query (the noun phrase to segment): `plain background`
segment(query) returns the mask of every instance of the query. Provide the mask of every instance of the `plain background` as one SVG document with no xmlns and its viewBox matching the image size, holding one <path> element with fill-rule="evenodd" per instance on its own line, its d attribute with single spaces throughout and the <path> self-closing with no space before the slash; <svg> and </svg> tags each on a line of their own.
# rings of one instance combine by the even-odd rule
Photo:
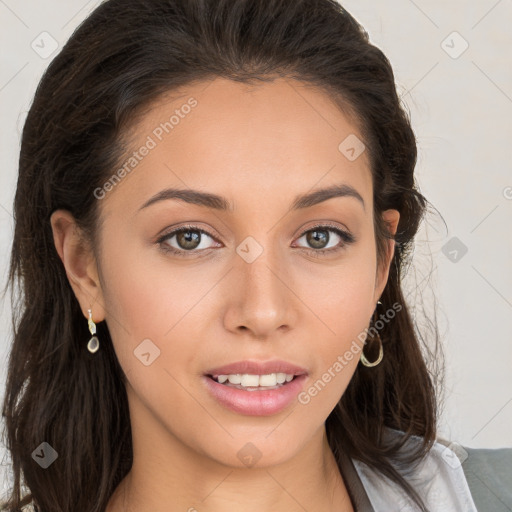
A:
<svg viewBox="0 0 512 512">
<path fill-rule="evenodd" d="M 421 191 L 438 211 L 428 215 L 417 238 L 414 260 L 407 276 L 408 299 L 413 306 L 423 297 L 430 312 L 435 306 L 446 359 L 446 376 L 439 434 L 443 437 L 466 446 L 492 448 L 512 446 L 512 169 L 512 85 L 511 44 L 512 1 L 508 0 L 450 0 L 388 0 L 384 2 L 349 0 L 341 3 L 366 28 L 372 42 L 382 49 L 392 64 L 399 94 L 410 113 L 419 148 L 417 179 Z M 1 48 L 0 91 L 1 118 L 0 129 L 1 166 L 0 179 L 0 269 L 5 280 L 13 230 L 12 205 L 17 176 L 17 162 L 21 130 L 37 84 L 44 70 L 56 53 L 44 58 L 42 46 L 51 50 L 52 38 L 61 48 L 77 25 L 101 2 L 80 0 L 0 0 L 0 44 Z M 7 300 L 2 304 L 0 346 L 2 393 L 3 397 L 7 359 L 11 341 L 9 304 Z M 424 324 L 418 312 L 419 329 Z"/>
</svg>

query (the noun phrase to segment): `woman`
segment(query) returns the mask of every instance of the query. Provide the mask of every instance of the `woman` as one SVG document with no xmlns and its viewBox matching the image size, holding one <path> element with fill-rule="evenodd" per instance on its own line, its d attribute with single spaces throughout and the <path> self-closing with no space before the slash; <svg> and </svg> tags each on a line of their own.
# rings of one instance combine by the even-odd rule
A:
<svg viewBox="0 0 512 512">
<path fill-rule="evenodd" d="M 19 279 L 22 288 L 3 411 L 14 473 L 14 489 L 4 510 L 14 511 L 29 503 L 38 511 L 245 511 L 476 510 L 462 469 L 436 439 L 435 376 L 429 371 L 400 284 L 415 234 L 428 203 L 413 182 L 417 151 L 414 133 L 397 96 L 391 64 L 352 17 L 333 0 L 107 0 L 76 31 L 42 78 L 23 129 L 10 276 L 12 286 Z M 22 482 L 30 492 L 21 500 Z"/>
</svg>

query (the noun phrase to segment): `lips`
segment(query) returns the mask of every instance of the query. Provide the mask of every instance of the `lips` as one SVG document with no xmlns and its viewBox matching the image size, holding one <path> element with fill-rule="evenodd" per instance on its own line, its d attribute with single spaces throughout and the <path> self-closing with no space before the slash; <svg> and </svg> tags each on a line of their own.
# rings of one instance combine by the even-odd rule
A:
<svg viewBox="0 0 512 512">
<path fill-rule="evenodd" d="M 260 361 L 254 360 L 244 360 L 217 367 L 211 368 L 204 373 L 202 381 L 208 393 L 222 406 L 238 414 L 254 416 L 265 416 L 279 413 L 293 404 L 301 391 L 308 377 L 308 371 L 304 368 L 283 360 Z M 231 384 L 232 379 L 243 383 L 247 380 L 252 380 L 257 376 L 265 376 L 265 380 L 269 380 L 271 374 L 276 374 L 275 378 L 279 377 L 280 383 L 274 386 L 265 386 L 253 387 L 245 385 Z M 218 376 L 222 376 L 222 382 L 218 381 Z M 282 379 L 286 374 L 286 380 Z M 228 376 L 230 382 L 226 380 Z"/>
<path fill-rule="evenodd" d="M 267 416 L 280 413 L 282 412 L 297 402 L 297 397 L 303 390 L 307 376 L 304 374 L 293 378 L 293 380 L 282 385 L 276 389 L 258 390 L 251 391 L 233 388 L 217 382 L 209 376 L 203 376 L 202 381 L 206 391 L 218 404 L 234 413 L 249 416 Z"/>
</svg>

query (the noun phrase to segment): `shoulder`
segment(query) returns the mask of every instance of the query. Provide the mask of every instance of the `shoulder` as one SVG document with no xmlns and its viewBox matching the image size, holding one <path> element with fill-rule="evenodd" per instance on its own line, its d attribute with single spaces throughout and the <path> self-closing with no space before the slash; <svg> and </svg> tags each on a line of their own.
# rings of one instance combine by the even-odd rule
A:
<svg viewBox="0 0 512 512">
<path fill-rule="evenodd" d="M 471 448 L 441 439 L 438 441 L 451 450 L 457 457 L 463 470 L 477 510 L 493 510 L 493 512 L 510 512 L 512 508 L 512 448 L 489 449 L 479 448 Z"/>
<path fill-rule="evenodd" d="M 428 510 L 435 511 L 445 510 L 471 512 L 478 512 L 472 496 L 460 460 L 450 447 L 436 441 L 426 455 L 413 467 L 391 461 L 394 467 L 420 496 Z M 375 510 L 419 510 L 407 495 L 404 490 L 392 482 L 376 470 L 359 461 L 353 460 L 355 465 L 370 500 Z M 408 450 L 413 443 L 420 443 L 421 437 L 413 436 L 401 447 L 404 451 Z M 389 434 L 393 436 L 401 436 L 403 432 L 389 429 Z"/>
</svg>

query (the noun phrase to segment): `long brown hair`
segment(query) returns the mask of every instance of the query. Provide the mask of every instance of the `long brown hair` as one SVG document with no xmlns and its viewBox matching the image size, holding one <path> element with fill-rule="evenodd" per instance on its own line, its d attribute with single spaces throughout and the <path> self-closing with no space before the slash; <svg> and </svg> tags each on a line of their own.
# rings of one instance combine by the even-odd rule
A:
<svg viewBox="0 0 512 512">
<path fill-rule="evenodd" d="M 123 160 L 126 132 L 148 105 L 170 90 L 198 81 L 219 77 L 245 82 L 268 81 L 277 76 L 292 78 L 323 88 L 360 127 L 370 159 L 373 182 L 375 230 L 378 259 L 382 262 L 388 233 L 380 216 L 385 209 L 398 209 L 400 217 L 389 278 L 381 299 L 384 309 L 401 303 L 403 310 L 380 330 L 385 352 L 384 361 L 372 369 L 359 365 L 343 396 L 326 421 L 327 437 L 337 461 L 342 452 L 375 468 L 401 486 L 425 512 L 422 500 L 397 468 L 410 468 L 427 453 L 436 437 L 436 376 L 427 365 L 428 346 L 419 336 L 403 295 L 401 281 L 427 201 L 415 185 L 416 140 L 407 114 L 397 94 L 392 67 L 382 51 L 370 43 L 367 33 L 348 12 L 333 0 L 106 0 L 82 23 L 49 66 L 39 84 L 23 129 L 14 207 L 15 228 L 8 283 L 12 291 L 14 339 L 10 353 L 3 411 L 7 447 L 12 457 L 14 486 L 3 509 L 12 512 L 31 501 L 38 512 L 103 512 L 112 493 L 131 467 L 132 450 L 125 377 L 116 357 L 105 321 L 97 324 L 103 350 L 93 356 L 85 349 L 89 335 L 83 315 L 54 246 L 50 220 L 53 210 L 68 209 L 95 247 L 98 222 L 98 202 L 94 194 Z M 34 461 L 33 453 L 44 441 L 56 450 L 59 458 L 45 470 Z M 402 431 L 405 436 L 389 441 L 384 437 L 387 427 Z M 420 436 L 422 441 L 407 451 L 402 448 L 411 435 Z"/>
</svg>

